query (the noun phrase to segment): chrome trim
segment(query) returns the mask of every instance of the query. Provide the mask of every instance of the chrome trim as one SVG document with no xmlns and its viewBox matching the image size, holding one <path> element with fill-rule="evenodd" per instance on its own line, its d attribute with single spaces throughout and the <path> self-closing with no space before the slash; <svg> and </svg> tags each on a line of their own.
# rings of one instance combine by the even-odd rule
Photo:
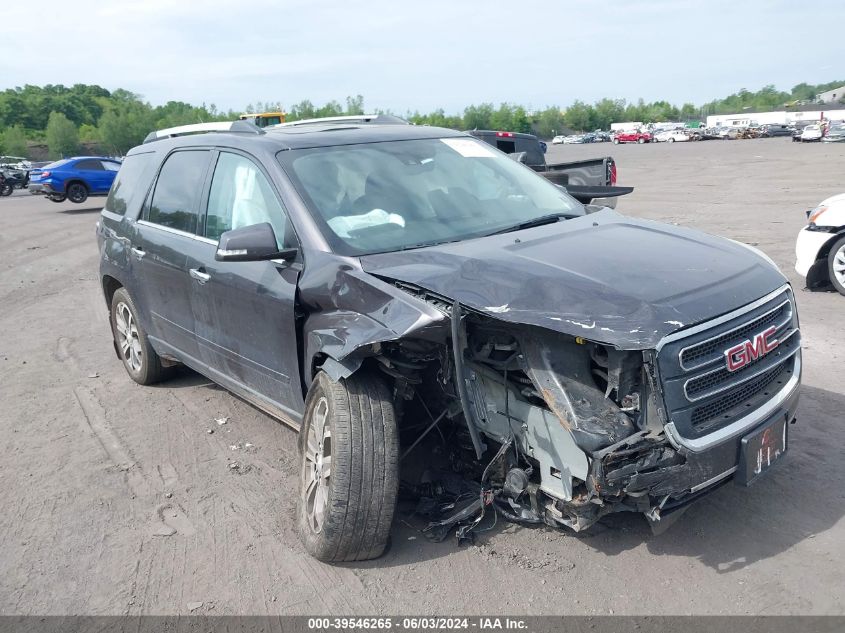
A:
<svg viewBox="0 0 845 633">
<path fill-rule="evenodd" d="M 673 445 L 679 445 L 693 452 L 701 452 L 717 444 L 734 437 L 754 427 L 775 411 L 792 393 L 800 382 L 801 364 L 801 356 L 799 348 L 792 371 L 792 377 L 778 394 L 753 412 L 729 425 L 715 431 L 703 437 L 696 439 L 685 438 L 679 434 L 673 422 L 667 423 L 664 428 Z"/>
<path fill-rule="evenodd" d="M 681 349 L 678 356 L 680 368 L 686 371 L 694 371 L 710 364 L 721 357 L 718 357 L 697 365 L 688 367 L 684 365 L 683 358 L 684 353 L 688 350 L 705 344 L 715 340 L 747 326 L 749 322 L 746 322 L 722 333 L 699 342 L 690 345 Z M 788 305 L 792 306 L 792 303 L 788 297 L 787 299 L 762 315 L 759 318 L 766 316 L 778 310 L 784 305 Z M 790 310 L 789 316 L 782 322 L 774 326 L 779 329 L 790 322 L 794 315 L 792 310 Z"/>
<path fill-rule="evenodd" d="M 740 380 L 727 383 L 717 389 L 705 392 L 694 397 L 690 396 L 687 390 L 688 384 L 694 380 L 698 380 L 712 374 L 723 371 L 725 367 L 720 367 L 692 377 L 688 379 L 684 382 L 683 391 L 685 396 L 689 402 L 695 402 L 712 396 L 733 388 L 737 387 L 770 370 L 780 363 L 775 363 L 770 366 L 747 376 L 742 376 Z M 779 345 L 790 339 L 793 335 L 799 331 L 798 328 L 794 328 L 788 335 L 778 341 Z M 795 348 L 779 362 L 785 362 L 799 351 L 800 347 Z"/>
<path fill-rule="evenodd" d="M 145 220 L 137 220 L 136 223 L 137 224 L 161 230 L 173 234 L 192 239 L 198 241 L 214 245 L 218 245 L 218 241 L 212 240 L 208 238 L 184 231 L 161 225 Z"/>
<path fill-rule="evenodd" d="M 699 484 L 691 488 L 689 492 L 694 493 L 715 483 L 733 474 L 738 470 L 738 466 L 734 466 L 726 471 Z"/>
<path fill-rule="evenodd" d="M 724 315 L 694 326 L 693 327 L 681 329 L 669 334 L 660 340 L 655 349 L 658 354 L 664 345 L 670 342 L 711 328 L 717 326 L 722 323 L 729 321 L 755 309 L 773 299 L 779 294 L 789 290 L 791 293 L 791 287 L 789 283 L 785 283 L 784 285 L 764 297 Z"/>
</svg>

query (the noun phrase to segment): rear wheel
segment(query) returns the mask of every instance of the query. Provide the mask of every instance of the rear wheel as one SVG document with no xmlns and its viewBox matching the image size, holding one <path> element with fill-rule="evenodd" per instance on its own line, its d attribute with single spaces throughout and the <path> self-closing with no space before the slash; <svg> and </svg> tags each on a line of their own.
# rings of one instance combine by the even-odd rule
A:
<svg viewBox="0 0 845 633">
<path fill-rule="evenodd" d="M 641 144 L 645 143 L 645 139 L 641 137 L 636 141 L 640 144 Z"/>
<path fill-rule="evenodd" d="M 72 202 L 78 204 L 84 203 L 88 196 L 88 189 L 83 183 L 75 182 L 68 185 L 66 192 L 67 199 Z"/>
<path fill-rule="evenodd" d="M 9 196 L 13 193 L 13 189 L 12 185 L 5 183 L 0 187 L 0 196 Z"/>
<path fill-rule="evenodd" d="M 613 141 L 614 144 L 619 144 L 620 141 L 618 139 L 614 138 Z"/>
<path fill-rule="evenodd" d="M 395 508 L 399 479 L 398 455 L 399 447 L 393 403 L 387 387 L 379 377 L 363 371 L 337 383 L 320 371 L 309 389 L 300 441 L 302 463 L 298 513 L 298 532 L 307 551 L 320 561 L 333 562 L 368 560 L 379 557 L 386 549 Z"/>
<path fill-rule="evenodd" d="M 117 352 L 121 359 L 127 372 L 134 381 L 142 385 L 148 385 L 161 381 L 166 375 L 166 370 L 162 365 L 159 357 L 152 347 L 137 318 L 137 310 L 128 292 L 123 288 L 119 288 L 114 294 L 111 305 L 111 322 L 114 340 Z"/>
<path fill-rule="evenodd" d="M 668 140 L 668 142 L 673 143 L 675 142 L 675 138 L 671 137 Z"/>
<path fill-rule="evenodd" d="M 828 256 L 828 270 L 831 283 L 839 293 L 845 295 L 845 237 L 842 237 L 834 243 Z"/>
</svg>

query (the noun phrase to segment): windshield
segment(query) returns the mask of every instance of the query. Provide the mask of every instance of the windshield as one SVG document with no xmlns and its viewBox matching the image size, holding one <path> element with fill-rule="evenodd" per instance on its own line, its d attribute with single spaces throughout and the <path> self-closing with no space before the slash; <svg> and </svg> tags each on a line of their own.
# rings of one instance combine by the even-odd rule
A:
<svg viewBox="0 0 845 633">
<path fill-rule="evenodd" d="M 278 157 L 336 253 L 347 255 L 362 255 L 460 240 L 494 233 L 544 216 L 557 215 L 564 217 L 585 215 L 583 206 L 558 187 L 480 141 L 466 137 L 383 142 L 279 152 Z"/>
</svg>

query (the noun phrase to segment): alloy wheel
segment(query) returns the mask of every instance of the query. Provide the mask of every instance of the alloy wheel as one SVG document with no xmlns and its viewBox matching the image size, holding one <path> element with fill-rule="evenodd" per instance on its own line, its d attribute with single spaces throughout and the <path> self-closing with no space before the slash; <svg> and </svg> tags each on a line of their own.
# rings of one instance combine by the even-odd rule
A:
<svg viewBox="0 0 845 633">
<path fill-rule="evenodd" d="M 115 314 L 115 327 L 117 331 L 118 344 L 122 358 L 127 365 L 134 372 L 140 372 L 143 365 L 143 355 L 142 348 L 137 327 L 130 309 L 126 303 L 122 302 L 118 304 Z"/>
<path fill-rule="evenodd" d="M 305 457 L 303 465 L 303 498 L 307 520 L 310 528 L 317 534 L 321 531 L 327 512 L 331 475 L 331 429 L 327 422 L 329 413 L 328 400 L 322 396 L 313 410 L 308 430 L 305 448 Z"/>
<path fill-rule="evenodd" d="M 833 274 L 840 285 L 845 286 L 845 243 L 833 254 L 832 270 Z"/>
</svg>

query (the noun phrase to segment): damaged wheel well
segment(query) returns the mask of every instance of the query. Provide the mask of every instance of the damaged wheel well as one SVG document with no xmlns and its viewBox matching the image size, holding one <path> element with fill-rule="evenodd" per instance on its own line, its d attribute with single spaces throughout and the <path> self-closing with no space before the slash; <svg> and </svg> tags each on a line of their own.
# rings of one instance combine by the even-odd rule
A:
<svg viewBox="0 0 845 633">
<path fill-rule="evenodd" d="M 116 291 L 124 286 L 118 280 L 111 276 L 105 275 L 102 279 L 102 286 L 107 307 L 111 306 L 112 299 Z"/>
</svg>

